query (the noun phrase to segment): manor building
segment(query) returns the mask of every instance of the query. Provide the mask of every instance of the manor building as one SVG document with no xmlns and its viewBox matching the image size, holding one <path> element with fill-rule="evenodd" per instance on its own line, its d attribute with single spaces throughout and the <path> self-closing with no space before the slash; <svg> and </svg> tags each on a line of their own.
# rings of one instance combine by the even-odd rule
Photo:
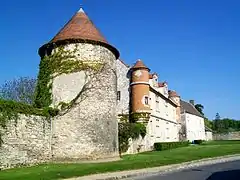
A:
<svg viewBox="0 0 240 180">
<path fill-rule="evenodd" d="M 41 60 L 40 64 L 36 97 L 37 101 L 35 103 L 41 113 L 44 108 L 54 107 L 59 109 L 59 113 L 53 117 L 45 117 L 45 113 L 41 114 L 20 114 L 17 124 L 15 119 L 8 120 L 5 129 L 0 129 L 2 142 L 0 144 L 0 169 L 14 167 L 24 164 L 36 164 L 42 162 L 71 162 L 91 160 L 115 160 L 119 159 L 119 149 L 118 126 L 119 120 L 117 116 L 126 115 L 130 117 L 130 120 L 145 124 L 147 128 L 147 133 L 145 137 L 134 140 L 129 139 L 130 145 L 129 149 L 127 153 L 133 153 L 140 151 L 152 150 L 153 146 L 155 142 L 165 142 L 182 140 L 180 131 L 184 124 L 190 126 L 190 131 L 198 131 L 199 136 L 192 136 L 191 133 L 187 135 L 190 140 L 198 138 L 204 139 L 204 121 L 199 121 L 196 116 L 188 121 L 194 121 L 194 124 L 184 120 L 180 117 L 186 116 L 181 113 L 182 102 L 177 92 L 170 90 L 166 81 L 160 81 L 158 73 L 151 73 L 150 68 L 145 65 L 142 60 L 137 60 L 134 66 L 130 66 L 126 64 L 121 60 L 119 51 L 104 38 L 104 37 L 81 8 L 55 36 L 50 41 L 39 48 L 39 53 Z M 67 57 L 60 53 L 63 51 L 67 51 Z M 91 68 L 86 70 L 86 65 Z M 186 114 L 189 111 L 182 111 Z"/>
<path fill-rule="evenodd" d="M 136 144 L 132 143 L 133 148 L 130 145 L 130 149 L 129 153 L 134 153 L 139 145 L 142 147 L 142 151 L 150 150 L 155 142 L 162 142 L 179 141 L 179 130 L 181 126 L 180 119 L 180 97 L 175 91 L 168 89 L 168 83 L 164 81 L 162 82 L 160 81 L 157 73 L 151 73 L 149 68 L 140 59 L 136 61 L 135 65 L 131 67 L 127 65 L 121 60 L 117 59 L 117 64 L 118 90 L 117 95 L 118 93 L 118 103 L 117 105 L 119 116 L 128 114 L 130 119 L 132 115 L 136 114 L 140 117 L 134 120 L 138 122 L 145 123 L 147 127 L 147 134 L 145 138 L 141 140 Z"/>
</svg>

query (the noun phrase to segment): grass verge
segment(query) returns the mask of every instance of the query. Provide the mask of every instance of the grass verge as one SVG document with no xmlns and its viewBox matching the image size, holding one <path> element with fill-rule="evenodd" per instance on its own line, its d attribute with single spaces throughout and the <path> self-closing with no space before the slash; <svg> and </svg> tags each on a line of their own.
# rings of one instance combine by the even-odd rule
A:
<svg viewBox="0 0 240 180">
<path fill-rule="evenodd" d="M 169 150 L 165 151 L 147 152 L 139 154 L 133 155 L 127 155 L 123 157 L 123 160 L 114 162 L 101 163 L 77 164 L 44 164 L 32 167 L 24 168 L 19 168 L 2 171 L 0 171 L 0 180 L 35 180 L 39 179 L 44 180 L 53 180 L 87 175 L 99 173 L 110 172 L 125 170 L 147 168 L 166 165 L 179 163 L 194 160 L 205 158 L 221 156 L 225 155 L 238 154 L 240 153 L 240 143 L 236 144 L 224 144 L 206 145 L 208 146 L 200 145 L 192 146 Z"/>
<path fill-rule="evenodd" d="M 209 141 L 203 142 L 203 145 L 223 145 L 226 144 L 224 145 L 228 144 L 230 145 L 231 144 L 240 144 L 240 140 L 218 140 L 214 141 Z"/>
</svg>

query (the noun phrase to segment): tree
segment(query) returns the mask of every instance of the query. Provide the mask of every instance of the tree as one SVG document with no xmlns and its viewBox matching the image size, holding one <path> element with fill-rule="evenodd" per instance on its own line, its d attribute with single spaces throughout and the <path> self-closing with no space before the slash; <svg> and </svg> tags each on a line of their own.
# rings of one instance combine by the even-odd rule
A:
<svg viewBox="0 0 240 180">
<path fill-rule="evenodd" d="M 6 81 L 5 83 L 0 86 L 0 98 L 3 99 L 7 100 L 11 100 L 19 102 L 28 104 L 32 104 L 34 99 L 34 93 L 36 84 L 36 80 L 35 78 L 25 77 L 19 77 L 21 78 L 14 79 L 10 81 Z"/>
<path fill-rule="evenodd" d="M 209 119 L 205 117 L 203 112 L 204 106 L 201 104 L 196 104 L 195 107 L 199 113 L 203 116 L 204 116 L 204 123 L 208 128 L 212 129 L 213 126 L 212 121 L 208 120 Z"/>
<path fill-rule="evenodd" d="M 227 123 L 223 120 L 221 118 L 219 114 L 220 113 L 216 113 L 215 119 L 213 122 L 214 127 L 213 125 L 215 131 L 218 132 L 222 133 L 223 132 L 228 132 L 228 124 L 230 123 Z"/>
<path fill-rule="evenodd" d="M 216 113 L 215 120 L 220 120 L 221 119 L 219 113 Z"/>
<path fill-rule="evenodd" d="M 204 108 L 205 107 L 201 104 L 196 104 L 195 107 L 198 111 L 200 114 L 204 116 L 203 110 Z"/>
<path fill-rule="evenodd" d="M 204 123 L 208 128 L 212 129 L 213 127 L 213 122 L 209 120 L 206 118 L 204 119 Z"/>
</svg>

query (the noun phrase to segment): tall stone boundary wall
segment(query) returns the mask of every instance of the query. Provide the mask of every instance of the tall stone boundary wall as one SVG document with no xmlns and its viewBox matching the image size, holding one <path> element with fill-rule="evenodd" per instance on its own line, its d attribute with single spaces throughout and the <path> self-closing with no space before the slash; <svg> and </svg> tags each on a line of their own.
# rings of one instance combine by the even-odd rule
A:
<svg viewBox="0 0 240 180">
<path fill-rule="evenodd" d="M 123 153 L 123 155 L 126 154 L 135 154 L 148 151 L 152 151 L 153 150 L 153 146 L 151 142 L 151 138 L 150 138 L 149 134 L 146 134 L 146 135 L 143 139 L 140 135 L 139 138 L 135 139 L 130 138 L 129 141 L 129 147 L 127 151 L 128 152 Z"/>
<path fill-rule="evenodd" d="M 213 140 L 240 140 L 240 131 L 236 131 L 238 132 L 223 133 L 219 134 L 213 134 Z"/>
<path fill-rule="evenodd" d="M 132 139 L 131 137 L 128 141 L 129 142 L 129 146 L 128 150 L 124 153 L 123 152 L 123 156 L 125 154 L 135 154 L 148 151 L 152 151 L 154 147 L 153 146 L 154 143 L 151 137 L 150 132 L 150 123 L 148 123 L 146 127 L 147 132 L 144 138 L 143 139 L 141 135 L 138 135 L 140 136 L 136 139 Z"/>
<path fill-rule="evenodd" d="M 4 169 L 24 165 L 30 164 L 34 164 L 47 161 L 50 159 L 51 149 L 50 143 L 51 125 L 49 121 L 45 117 L 35 116 L 28 116 L 20 114 L 18 120 L 11 120 L 7 122 L 7 126 L 6 130 L 1 129 L 3 143 L 0 148 L 0 169 Z"/>
</svg>

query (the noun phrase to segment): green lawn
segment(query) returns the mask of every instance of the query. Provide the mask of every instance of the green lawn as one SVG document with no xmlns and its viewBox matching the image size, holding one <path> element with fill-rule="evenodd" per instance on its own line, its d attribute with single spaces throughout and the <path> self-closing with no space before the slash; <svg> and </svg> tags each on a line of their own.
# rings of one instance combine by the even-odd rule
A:
<svg viewBox="0 0 240 180">
<path fill-rule="evenodd" d="M 208 141 L 203 143 L 203 145 L 217 145 L 232 144 L 240 144 L 240 140 L 219 140 L 215 141 Z"/>
<path fill-rule="evenodd" d="M 35 180 L 39 179 L 44 180 L 50 180 L 80 176 L 91 174 L 117 171 L 133 169 L 138 169 L 150 167 L 160 166 L 164 165 L 177 163 L 204 158 L 220 156 L 225 155 L 236 154 L 240 154 L 240 142 L 233 144 L 227 144 L 215 143 L 215 145 L 196 145 L 170 150 L 158 152 L 148 152 L 135 155 L 127 155 L 123 157 L 123 160 L 114 162 L 91 164 L 48 164 L 42 165 L 26 168 L 20 168 L 2 171 L 0 171 L 0 180 Z"/>
</svg>

